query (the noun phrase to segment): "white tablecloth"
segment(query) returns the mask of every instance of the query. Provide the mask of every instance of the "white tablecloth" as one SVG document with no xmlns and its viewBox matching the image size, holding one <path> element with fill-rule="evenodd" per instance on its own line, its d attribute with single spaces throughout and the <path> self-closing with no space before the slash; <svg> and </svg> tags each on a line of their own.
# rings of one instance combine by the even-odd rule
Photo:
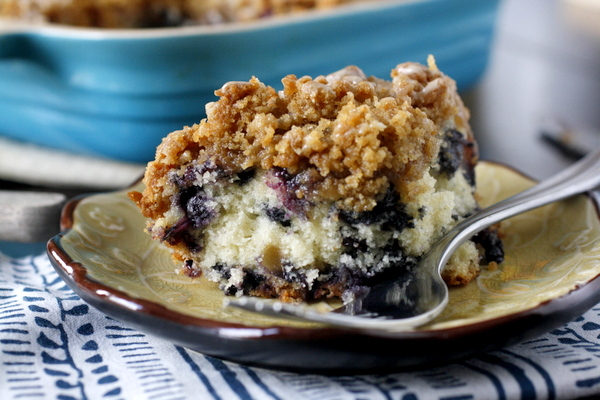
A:
<svg viewBox="0 0 600 400">
<path fill-rule="evenodd" d="M 327 376 L 274 371 L 240 365 L 201 355 L 132 329 L 89 306 L 73 293 L 57 275 L 45 255 L 12 259 L 0 254 L 0 399 L 142 399 L 146 400 L 205 399 L 331 400 L 386 399 L 410 400 L 425 399 L 463 400 L 474 399 L 573 399 L 600 394 L 600 305 L 568 325 L 533 340 L 443 367 L 385 375 Z"/>
</svg>

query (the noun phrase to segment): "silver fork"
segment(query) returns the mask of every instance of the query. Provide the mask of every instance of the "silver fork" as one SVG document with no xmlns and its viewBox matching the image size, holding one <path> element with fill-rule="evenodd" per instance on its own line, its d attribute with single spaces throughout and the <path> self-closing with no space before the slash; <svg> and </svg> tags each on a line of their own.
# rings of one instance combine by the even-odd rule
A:
<svg viewBox="0 0 600 400">
<path fill-rule="evenodd" d="M 371 330 L 394 331 L 403 331 L 410 330 L 428 323 L 441 313 L 448 303 L 449 295 L 447 286 L 441 277 L 441 272 L 452 254 L 458 247 L 476 233 L 505 219 L 548 204 L 595 189 L 600 186 L 600 148 L 556 175 L 526 190 L 482 210 L 463 220 L 437 242 L 409 273 L 397 280 L 373 286 L 367 294 L 350 302 L 335 310 L 322 312 L 305 304 L 293 304 L 245 296 L 235 299 L 226 299 L 227 305 L 267 315 L 291 318 L 323 323 L 341 327 Z"/>
</svg>

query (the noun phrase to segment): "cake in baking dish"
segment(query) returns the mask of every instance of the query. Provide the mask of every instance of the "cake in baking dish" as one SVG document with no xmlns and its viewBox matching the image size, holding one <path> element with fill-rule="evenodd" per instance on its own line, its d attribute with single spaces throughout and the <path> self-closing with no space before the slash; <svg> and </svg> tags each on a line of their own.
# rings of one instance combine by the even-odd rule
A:
<svg viewBox="0 0 600 400">
<path fill-rule="evenodd" d="M 41 21 L 69 25 L 108 28 L 141 28 L 174 26 L 196 24 L 215 24 L 255 20 L 277 15 L 282 15 L 316 9 L 325 9 L 358 0 L 0 0 L 0 16 L 11 17 L 34 21 Z"/>
<path fill-rule="evenodd" d="M 296 78 L 292 75 L 283 78 L 283 90 L 278 91 L 254 78 L 247 82 L 229 82 L 215 92 L 220 99 L 206 106 L 207 117 L 196 125 L 169 134 L 158 147 L 155 160 L 148 164 L 144 179 L 145 191 L 129 193 L 148 220 L 147 230 L 154 238 L 169 246 L 182 274 L 216 281 L 228 295 L 248 295 L 294 301 L 334 297 L 347 301 L 381 280 L 395 278 L 414 265 L 441 235 L 478 208 L 475 193 L 476 145 L 468 123 L 469 114 L 456 91 L 455 82 L 439 71 L 431 57 L 428 66 L 404 62 L 391 71 L 391 81 L 366 76 L 359 68 L 351 66 L 326 76 Z M 481 262 L 502 262 L 502 245 L 495 230 L 490 228 L 464 244 L 447 265 L 443 275 L 449 286 L 467 283 L 478 274 Z"/>
</svg>

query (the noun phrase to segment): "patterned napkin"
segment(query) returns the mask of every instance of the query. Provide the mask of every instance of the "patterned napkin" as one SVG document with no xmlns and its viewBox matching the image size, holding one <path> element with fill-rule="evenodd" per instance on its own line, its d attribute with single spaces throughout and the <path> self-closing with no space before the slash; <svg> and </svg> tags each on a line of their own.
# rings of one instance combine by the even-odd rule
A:
<svg viewBox="0 0 600 400">
<path fill-rule="evenodd" d="M 132 329 L 89 306 L 70 290 L 54 271 L 46 255 L 13 259 L 0 255 L 0 399 L 141 399 L 145 400 L 208 399 L 328 400 L 389 399 L 407 400 L 428 399 L 460 400 L 499 399 L 571 399 L 600 396 L 600 305 L 569 324 L 534 340 L 443 367 L 384 375 L 326 376 L 275 371 L 235 364 L 202 355 Z"/>
</svg>

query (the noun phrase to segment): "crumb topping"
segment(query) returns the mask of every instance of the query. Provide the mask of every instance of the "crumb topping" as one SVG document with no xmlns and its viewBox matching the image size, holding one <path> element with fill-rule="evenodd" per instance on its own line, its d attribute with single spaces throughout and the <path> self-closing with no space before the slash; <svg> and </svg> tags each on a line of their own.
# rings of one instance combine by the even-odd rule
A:
<svg viewBox="0 0 600 400">
<path fill-rule="evenodd" d="M 207 117 L 200 123 L 169 134 L 157 149 L 156 160 L 148 165 L 145 178 L 146 190 L 143 198 L 138 197 L 146 216 L 152 218 L 166 211 L 169 205 L 161 194 L 167 170 L 196 160 L 200 163 L 209 161 L 233 175 L 249 168 L 269 169 L 279 167 L 298 177 L 295 195 L 303 200 L 335 202 L 340 209 L 361 212 L 371 210 L 391 184 L 398 192 L 402 202 L 409 202 L 425 189 L 421 180 L 437 157 L 447 125 L 461 130 L 467 138 L 473 139 L 468 122 L 468 111 L 456 93 L 454 81 L 441 73 L 431 57 L 428 67 L 415 63 L 400 64 L 391 73 L 392 81 L 368 77 L 358 67 L 348 67 L 333 74 L 314 78 L 289 75 L 283 79 L 283 90 L 279 92 L 254 78 L 247 82 L 229 82 L 215 92 L 219 100 L 206 106 Z M 476 162 L 474 151 L 471 162 Z"/>
</svg>

